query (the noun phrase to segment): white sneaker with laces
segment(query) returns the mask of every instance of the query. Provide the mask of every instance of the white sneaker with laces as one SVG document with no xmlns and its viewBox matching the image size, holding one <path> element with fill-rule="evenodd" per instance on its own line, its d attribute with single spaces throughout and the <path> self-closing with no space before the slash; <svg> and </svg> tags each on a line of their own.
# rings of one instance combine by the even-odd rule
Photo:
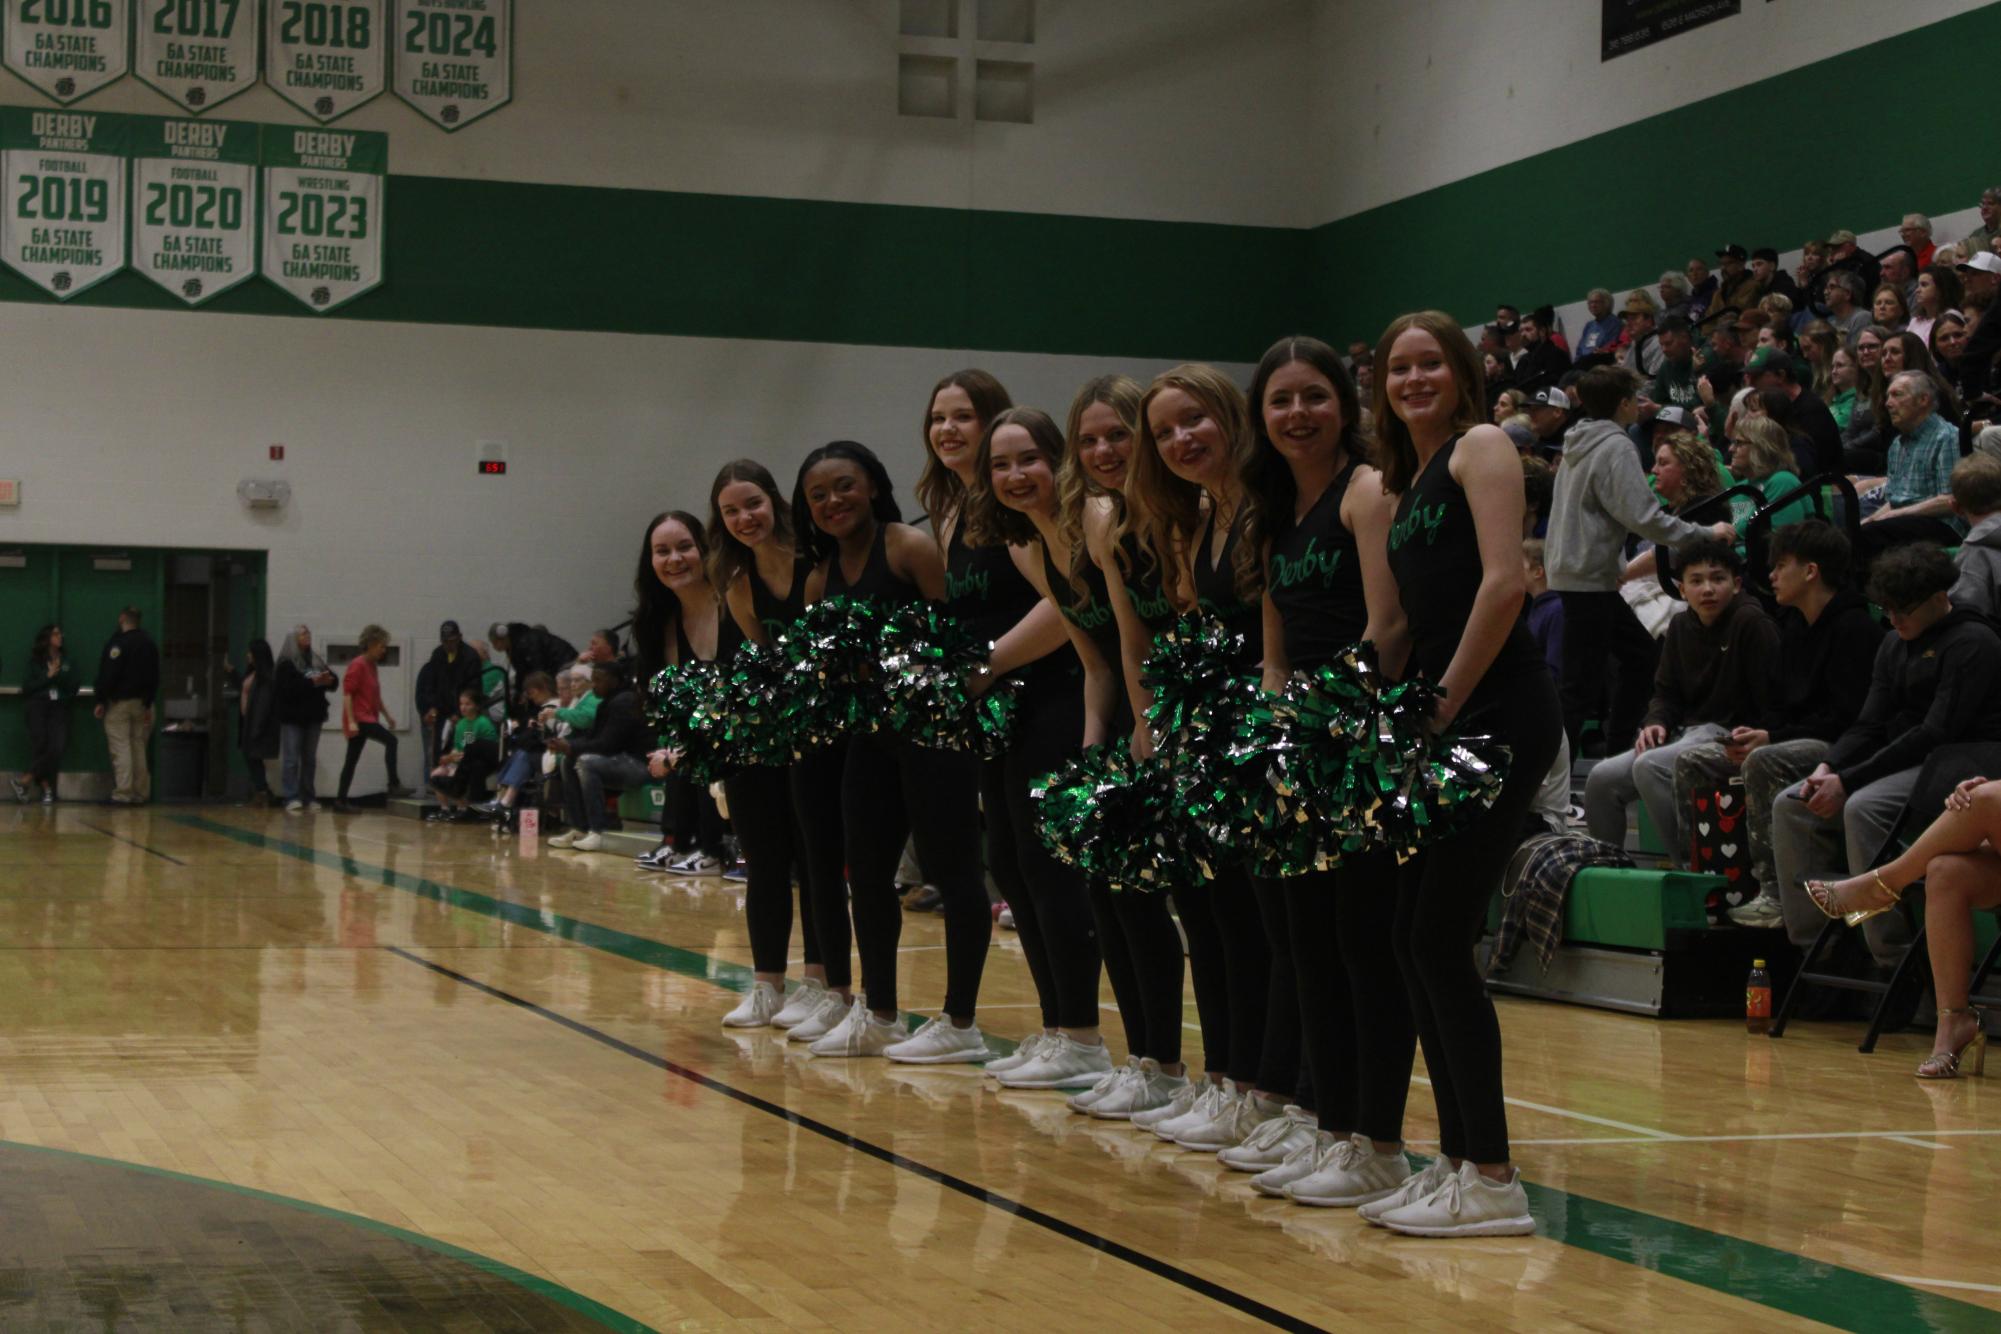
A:
<svg viewBox="0 0 2001 1334">
<path fill-rule="evenodd" d="M 1298 1147 L 1277 1166 L 1267 1169 L 1253 1177 L 1250 1184 L 1260 1194 L 1276 1198 L 1286 1198 L 1288 1186 L 1312 1173 L 1322 1158 L 1334 1144 L 1346 1142 L 1329 1132 L 1316 1130 L 1314 1138 Z"/>
<path fill-rule="evenodd" d="M 1257 1173 L 1282 1165 L 1297 1148 L 1313 1144 L 1317 1133 L 1317 1117 L 1294 1105 L 1287 1105 L 1282 1115 L 1262 1123 L 1240 1142 L 1219 1151 L 1218 1162 L 1232 1170 Z"/>
<path fill-rule="evenodd" d="M 786 1037 L 789 1041 L 810 1043 L 827 1035 L 846 1018 L 850 1010 L 850 1003 L 837 992 L 829 989 L 820 997 L 815 1010 L 805 1020 L 787 1030 Z"/>
<path fill-rule="evenodd" d="M 793 990 L 785 1003 L 770 1020 L 770 1026 L 788 1030 L 806 1021 L 818 1008 L 827 991 L 825 984 L 816 979 L 808 978 L 802 980 L 797 988 Z"/>
<path fill-rule="evenodd" d="M 1125 1063 L 1102 1076 L 1089 1087 L 1069 1098 L 1065 1104 L 1073 1112 L 1086 1113 L 1091 1105 L 1114 1091 L 1122 1081 L 1129 1081 L 1139 1076 L 1139 1058 L 1130 1055 Z"/>
<path fill-rule="evenodd" d="M 735 1028 L 755 1028 L 769 1026 L 783 1004 L 783 996 L 779 988 L 769 983 L 758 981 L 740 1003 L 723 1018 L 722 1025 Z"/>
<path fill-rule="evenodd" d="M 1726 915 L 1736 925 L 1756 929 L 1778 928 L 1784 925 L 1783 910 L 1780 902 L 1777 898 L 1761 893 L 1750 901 L 1728 911 Z"/>
<path fill-rule="evenodd" d="M 1526 1235 L 1536 1230 L 1517 1169 L 1504 1184 L 1485 1177 L 1470 1160 L 1436 1190 L 1422 1199 L 1385 1212 L 1376 1221 L 1382 1226 L 1407 1235 L 1437 1237 Z"/>
<path fill-rule="evenodd" d="M 1371 1141 L 1359 1134 L 1337 1143 L 1309 1175 L 1294 1181 L 1283 1194 L 1298 1203 L 1321 1207 L 1349 1208 L 1370 1204 L 1397 1194 L 1413 1173 L 1407 1156 L 1401 1151 L 1385 1154 L 1376 1152 Z"/>
<path fill-rule="evenodd" d="M 1235 1099 L 1231 1105 L 1209 1120 L 1183 1129 L 1174 1139 L 1177 1146 L 1191 1151 L 1213 1153 L 1241 1143 L 1253 1134 L 1264 1122 L 1283 1118 L 1282 1106 L 1259 1095 L 1246 1092 Z"/>
<path fill-rule="evenodd" d="M 913 1034 L 888 1046 L 882 1053 L 894 1062 L 914 1064 L 981 1063 L 991 1058 L 991 1051 L 975 1023 L 962 1028 L 955 1027 L 948 1017 L 940 1016 L 928 1021 Z"/>
<path fill-rule="evenodd" d="M 601 834 L 594 832 L 589 832 L 575 839 L 569 846 L 571 850 L 586 852 L 593 852 L 601 850 L 605 845 Z"/>
<path fill-rule="evenodd" d="M 1181 1116 L 1152 1124 L 1151 1128 L 1157 1137 L 1174 1143 L 1182 1132 L 1210 1121 L 1241 1099 L 1234 1081 L 1226 1079 L 1219 1084 L 1211 1083 L 1201 1091 L 1188 1111 Z"/>
<path fill-rule="evenodd" d="M 722 861 L 715 856 L 697 851 L 671 861 L 666 868 L 671 875 L 697 877 L 720 876 L 724 869 Z"/>
<path fill-rule="evenodd" d="M 553 836 L 547 840 L 547 846 L 560 849 L 566 849 L 572 847 L 581 835 L 580 831 L 572 831 Z"/>
<path fill-rule="evenodd" d="M 895 1021 L 877 1019 L 867 1007 L 866 999 L 858 996 L 846 1015 L 831 1031 L 811 1044 L 808 1049 L 812 1055 L 822 1057 L 865 1057 L 882 1055 L 896 1040 L 902 1029 Z"/>
<path fill-rule="evenodd" d="M 1159 1062 L 1149 1057 L 1140 1059 L 1135 1079 L 1119 1084 L 1085 1109 L 1094 1119 L 1127 1120 L 1139 1125 L 1139 1117 L 1170 1111 L 1176 1099 L 1193 1086 L 1185 1075 L 1168 1075 L 1162 1071 Z"/>
<path fill-rule="evenodd" d="M 1052 1040 L 1056 1035 L 1037 1031 L 1021 1041 L 1011 1054 L 995 1058 L 985 1063 L 984 1069 L 987 1074 L 996 1075 L 1018 1067 L 1036 1058 L 1045 1044 Z"/>
<path fill-rule="evenodd" d="M 999 1081 L 1003 1087 L 1018 1089 L 1044 1089 L 1073 1088 L 1093 1083 L 1108 1075 L 1115 1075 L 1108 1050 L 1102 1041 L 1093 1045 L 1082 1044 L 1060 1033 L 1053 1042 L 1044 1045 L 1043 1053 L 1035 1060 L 1002 1074 Z"/>
<path fill-rule="evenodd" d="M 297 814 L 303 812 L 305 808 L 304 802 L 295 799 L 286 803 L 284 807 L 285 813 L 290 814 Z"/>
<path fill-rule="evenodd" d="M 1139 1129 L 1154 1130 L 1161 1124 L 1188 1114 L 1204 1091 L 1211 1086 L 1206 1079 L 1196 1080 L 1186 1079 L 1163 1104 L 1143 1110 L 1129 1113 L 1126 1118 L 1133 1127 Z"/>
<path fill-rule="evenodd" d="M 1392 1210 L 1423 1199 L 1439 1188 L 1453 1172 L 1448 1160 L 1441 1155 L 1420 1171 L 1409 1176 L 1396 1191 L 1380 1200 L 1359 1206 L 1356 1214 L 1366 1222 L 1379 1226 L 1382 1215 Z"/>
</svg>

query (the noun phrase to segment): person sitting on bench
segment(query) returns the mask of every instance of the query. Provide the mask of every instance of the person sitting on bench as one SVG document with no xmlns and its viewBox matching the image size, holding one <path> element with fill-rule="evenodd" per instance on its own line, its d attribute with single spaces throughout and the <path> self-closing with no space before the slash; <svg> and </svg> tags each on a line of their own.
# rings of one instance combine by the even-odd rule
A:
<svg viewBox="0 0 2001 1334">
<path fill-rule="evenodd" d="M 592 689 L 601 701 L 589 730 L 576 737 L 551 739 L 548 748 L 573 760 L 562 769 L 568 833 L 550 839 L 550 846 L 595 852 L 604 846 L 602 835 L 608 824 L 605 803 L 606 789 L 623 790 L 646 784 L 648 740 L 639 694 L 627 686 L 623 667 L 615 661 L 595 664 L 592 670 Z"/>
</svg>

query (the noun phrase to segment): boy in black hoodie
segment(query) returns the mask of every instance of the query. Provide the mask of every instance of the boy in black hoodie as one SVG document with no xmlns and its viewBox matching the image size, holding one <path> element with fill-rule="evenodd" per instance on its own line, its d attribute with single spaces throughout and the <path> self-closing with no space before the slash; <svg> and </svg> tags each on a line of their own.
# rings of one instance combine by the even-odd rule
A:
<svg viewBox="0 0 2001 1334">
<path fill-rule="evenodd" d="M 1771 710 L 1721 739 L 1684 749 L 1677 757 L 1674 784 L 1677 809 L 1687 810 L 1697 793 L 1715 792 L 1741 773 L 1753 874 L 1760 888 L 1756 898 L 1729 911 L 1731 920 L 1746 927 L 1776 928 L 1783 923 L 1773 858 L 1771 812 L 1778 792 L 1801 781 L 1825 759 L 1832 743 L 1857 719 L 1867 694 L 1873 663 L 1885 633 L 1860 595 L 1846 588 L 1852 555 L 1849 540 L 1829 523 L 1813 518 L 1775 530 L 1770 545 L 1772 586 L 1780 607 L 1777 673 Z"/>
<path fill-rule="evenodd" d="M 1731 543 L 1708 537 L 1684 547 L 1679 556 L 1681 590 L 1689 608 L 1673 617 L 1666 634 L 1651 700 L 1632 749 L 1598 763 L 1587 778 L 1584 804 L 1591 837 L 1618 847 L 1624 844 L 1628 808 L 1636 798 L 1644 801 L 1673 866 L 1686 866 L 1688 849 L 1683 845 L 1673 783 L 1677 756 L 1689 747 L 1722 740 L 1735 729 L 1769 714 L 1772 692 L 1771 663 L 1780 647 L 1778 631 L 1759 603 L 1741 592 L 1742 561 Z"/>
<path fill-rule="evenodd" d="M 1948 743 L 2001 740 L 2001 637 L 1981 614 L 1952 608 L 1948 595 L 1958 573 L 1950 557 L 1934 544 L 1916 543 L 1891 549 L 1874 562 L 1869 595 L 1887 611 L 1895 635 L 1886 637 L 1874 660 L 1870 689 L 1859 716 L 1834 743 L 1824 761 L 1797 787 L 1783 792 L 1774 804 L 1771 830 L 1784 925 L 1795 944 L 1809 945 L 1827 920 L 1804 892 L 1804 879 L 1831 873 L 1859 875 L 1870 867 L 1911 795 L 1928 755 Z M 1864 937 L 1878 963 L 1894 964 L 1909 937 L 1903 914 L 1885 912 L 1864 924 Z"/>
</svg>

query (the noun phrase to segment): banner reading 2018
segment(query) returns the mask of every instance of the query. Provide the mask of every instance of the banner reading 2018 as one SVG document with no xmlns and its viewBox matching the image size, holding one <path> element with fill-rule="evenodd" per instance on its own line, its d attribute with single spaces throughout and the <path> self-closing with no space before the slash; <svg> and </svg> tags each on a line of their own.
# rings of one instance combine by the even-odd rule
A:
<svg viewBox="0 0 2001 1334">
<path fill-rule="evenodd" d="M 266 82 L 284 98 L 322 123 L 331 122 L 382 93 L 385 83 L 387 42 L 387 0 L 265 0 Z"/>
<path fill-rule="evenodd" d="M 128 0 L 4 0 L 4 60 L 7 68 L 57 102 L 67 105 L 123 77 L 129 68 L 130 26 Z"/>
<path fill-rule="evenodd" d="M 200 114 L 254 85 L 259 74 L 260 45 L 259 0 L 140 0 L 135 25 L 134 65 L 138 78 L 190 112 Z"/>
<path fill-rule="evenodd" d="M 4 214 L 0 214 L 0 260 L 61 300 L 71 298 L 124 268 L 126 261 L 126 159 L 130 117 L 69 111 L 0 108 L 0 190 L 4 190 Z"/>
<path fill-rule="evenodd" d="M 256 276 L 260 127 L 250 123 L 136 117 L 131 138 L 133 267 L 192 307 Z"/>
<path fill-rule="evenodd" d="M 388 136 L 381 133 L 266 126 L 261 128 L 264 189 L 262 268 L 266 278 L 317 312 L 331 311 L 379 285 L 382 279 L 382 247 Z"/>
<path fill-rule="evenodd" d="M 448 131 L 459 129 L 511 100 L 513 0 L 394 0 L 392 21 L 394 48 L 393 83 L 396 96 Z"/>
</svg>

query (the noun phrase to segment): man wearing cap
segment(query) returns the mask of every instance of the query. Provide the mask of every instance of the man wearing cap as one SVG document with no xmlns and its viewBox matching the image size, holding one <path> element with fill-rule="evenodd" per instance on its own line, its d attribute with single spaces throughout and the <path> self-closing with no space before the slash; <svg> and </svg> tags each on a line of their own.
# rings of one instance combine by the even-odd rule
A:
<svg viewBox="0 0 2001 1334">
<path fill-rule="evenodd" d="M 1839 427 L 1825 403 L 1802 383 L 1803 367 L 1779 348 L 1765 347 L 1754 353 L 1747 367 L 1753 386 L 1759 390 L 1776 389 L 1786 394 L 1792 405 L 1790 417 L 1786 424 L 1793 433 L 1806 436 L 1812 445 L 1812 459 L 1801 461 L 1810 473 L 1842 472 L 1843 449 Z"/>
<path fill-rule="evenodd" d="M 1561 451 L 1564 434 L 1569 424 L 1570 401 L 1563 389 L 1550 385 L 1536 390 L 1529 396 L 1525 406 L 1534 438 L 1534 450 L 1544 456 Z"/>
<path fill-rule="evenodd" d="M 1654 330 L 1659 308 L 1651 295 L 1644 289 L 1636 289 L 1629 293 L 1624 304 L 1622 315 L 1628 347 L 1620 360 L 1622 364 L 1643 378 L 1648 378 L 1657 373 L 1665 357 Z"/>
<path fill-rule="evenodd" d="M 439 627 L 439 643 L 418 675 L 415 688 L 415 700 L 423 721 L 422 737 L 426 776 L 435 768 L 443 736 L 450 732 L 459 716 L 458 702 L 461 690 L 479 685 L 481 669 L 480 657 L 466 645 L 457 621 L 445 620 Z"/>
<path fill-rule="evenodd" d="M 1975 252 L 1956 267 L 1964 285 L 1968 302 L 1985 301 L 1986 307 L 1977 326 L 1970 333 L 1959 363 L 1961 394 L 1970 416 L 1979 419 L 1992 419 L 2000 415 L 1992 405 L 1978 402 L 1988 393 L 1993 382 L 1993 361 L 2001 352 L 2001 289 L 2001 256 L 1990 249 Z"/>
<path fill-rule="evenodd" d="M 1747 268 L 1748 251 L 1742 245 L 1733 243 L 1715 251 L 1720 263 L 1717 278 L 1717 291 L 1704 327 L 1713 324 L 1715 315 L 1723 308 L 1745 309 L 1756 305 L 1759 296 L 1757 280 Z"/>
<path fill-rule="evenodd" d="M 1960 244 L 1963 258 L 1979 253 L 1991 252 L 1995 237 L 2001 234 L 2001 186 L 1992 186 L 1982 192 L 1978 205 L 1981 225 L 1965 237 Z"/>
<path fill-rule="evenodd" d="M 1839 229 L 1829 234 L 1826 265 L 1816 274 L 1807 295 L 1816 313 L 1827 314 L 1829 309 L 1825 296 L 1826 289 L 1835 274 L 1845 272 L 1854 274 L 1859 281 L 1860 294 L 1856 299 L 1858 305 L 1878 284 L 1880 271 L 1875 258 L 1858 247 L 1855 233 L 1847 229 Z"/>
<path fill-rule="evenodd" d="M 1613 313 L 1613 298 L 1608 289 L 1593 288 L 1587 297 L 1587 308 L 1591 318 L 1583 327 L 1576 348 L 1576 356 L 1580 359 L 1587 356 L 1613 352 L 1622 341 L 1623 329 L 1621 321 Z"/>
</svg>

